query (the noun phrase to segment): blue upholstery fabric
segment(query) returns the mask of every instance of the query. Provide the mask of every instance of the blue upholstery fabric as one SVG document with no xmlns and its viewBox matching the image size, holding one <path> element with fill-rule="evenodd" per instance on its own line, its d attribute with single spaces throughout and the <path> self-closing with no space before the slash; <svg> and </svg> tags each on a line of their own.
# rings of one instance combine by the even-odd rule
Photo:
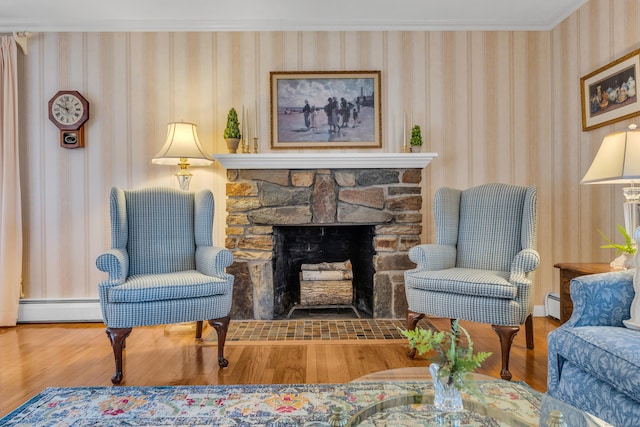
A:
<svg viewBox="0 0 640 427">
<path fill-rule="evenodd" d="M 635 270 L 583 276 L 571 281 L 571 292 L 574 308 L 572 315 L 568 321 L 548 335 L 548 393 L 554 397 L 592 414 L 616 426 L 637 426 L 640 419 L 640 331 L 624 328 L 622 321 L 630 318 L 630 307 L 635 294 L 633 285 Z"/>
<path fill-rule="evenodd" d="M 533 308 L 533 283 L 531 274 L 539 265 L 539 256 L 536 250 L 536 222 L 537 200 L 535 187 L 522 187 L 504 184 L 491 183 L 465 190 L 442 188 L 437 190 L 434 199 L 434 213 L 436 228 L 436 243 L 419 245 L 410 249 L 409 258 L 417 264 L 416 268 L 405 272 L 405 286 L 409 310 L 431 316 L 462 319 L 489 324 L 514 326 L 523 324 Z"/>
<path fill-rule="evenodd" d="M 100 270 L 108 273 L 108 278 L 99 284 L 99 293 L 104 322 L 108 327 L 117 328 L 218 319 L 227 316 L 230 312 L 234 277 L 224 271 L 234 261 L 230 251 L 212 246 L 214 201 L 210 191 L 192 193 L 166 188 L 156 188 L 128 191 L 113 187 L 111 192 L 110 207 L 112 230 L 112 249 L 97 258 L 96 265 Z"/>
</svg>

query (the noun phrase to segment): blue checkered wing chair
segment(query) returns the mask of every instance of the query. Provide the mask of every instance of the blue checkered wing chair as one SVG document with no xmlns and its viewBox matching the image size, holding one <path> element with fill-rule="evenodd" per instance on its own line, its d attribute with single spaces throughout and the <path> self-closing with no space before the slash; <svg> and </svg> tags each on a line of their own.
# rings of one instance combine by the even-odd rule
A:
<svg viewBox="0 0 640 427">
<path fill-rule="evenodd" d="M 533 349 L 533 325 L 532 314 L 533 280 L 532 273 L 539 265 L 539 256 L 536 250 L 536 233 L 537 199 L 535 186 L 525 187 L 494 183 L 489 183 L 465 190 L 441 188 L 436 191 L 434 199 L 434 211 L 436 230 L 436 243 L 414 246 L 409 252 L 409 259 L 417 264 L 416 268 L 405 272 L 405 288 L 408 305 L 407 328 L 414 330 L 419 320 L 425 316 L 460 319 L 492 325 L 501 342 L 502 363 L 501 378 L 510 380 L 512 376 L 509 370 L 509 355 L 512 341 L 521 325 L 525 324 L 527 348 Z M 416 354 L 414 350 L 408 353 L 411 358 Z"/>
<path fill-rule="evenodd" d="M 113 384 L 120 384 L 123 376 L 123 347 L 133 327 L 196 321 L 196 339 L 201 338 L 204 319 L 216 329 L 218 337 L 218 365 L 225 368 L 229 363 L 224 357 L 224 348 L 229 322 L 234 278 L 224 271 L 234 260 L 230 251 L 213 246 L 213 229 L 214 202 L 212 193 L 207 190 L 193 193 L 167 188 L 154 188 L 128 191 L 113 187 L 110 196 L 110 206 L 112 249 L 98 257 L 96 263 L 99 270 L 108 273 L 108 278 L 99 284 L 99 296 L 103 318 L 114 353 L 116 369 L 112 379 Z"/>
</svg>

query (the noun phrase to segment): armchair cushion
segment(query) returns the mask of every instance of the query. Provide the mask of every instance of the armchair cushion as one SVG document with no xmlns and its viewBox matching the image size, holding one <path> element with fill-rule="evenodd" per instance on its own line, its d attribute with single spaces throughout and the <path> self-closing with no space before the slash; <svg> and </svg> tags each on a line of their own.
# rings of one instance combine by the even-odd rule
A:
<svg viewBox="0 0 640 427">
<path fill-rule="evenodd" d="M 494 298 L 515 299 L 517 295 L 517 287 L 508 281 L 509 273 L 497 271 L 483 270 L 460 268 L 450 268 L 450 269 L 431 271 L 433 270 L 425 270 L 417 272 L 411 276 L 411 286 L 418 289 L 474 296 L 481 296 Z"/>
<path fill-rule="evenodd" d="M 195 270 L 170 273 L 139 275 L 129 277 L 124 284 L 109 287 L 106 294 L 109 303 L 135 303 L 187 298 L 196 298 L 209 296 L 222 295 L 228 292 L 227 280 L 221 277 L 214 277 L 205 275 Z"/>
<path fill-rule="evenodd" d="M 509 271 L 512 261 L 516 255 L 523 247 L 522 225 L 525 208 L 525 200 L 528 193 L 519 187 L 503 185 L 485 185 L 476 187 L 463 191 L 460 197 L 459 226 L 457 248 L 457 267 L 491 270 Z"/>
</svg>

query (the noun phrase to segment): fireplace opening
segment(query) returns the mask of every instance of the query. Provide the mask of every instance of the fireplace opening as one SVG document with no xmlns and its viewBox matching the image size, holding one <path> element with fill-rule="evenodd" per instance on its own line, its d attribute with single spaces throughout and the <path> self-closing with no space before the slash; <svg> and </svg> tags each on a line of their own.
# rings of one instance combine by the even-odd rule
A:
<svg viewBox="0 0 640 427">
<path fill-rule="evenodd" d="M 375 225 L 340 225 L 336 226 L 312 225 L 303 226 L 273 226 L 273 259 L 274 313 L 275 318 L 284 318 L 294 306 L 299 305 L 301 301 L 300 277 L 302 264 L 333 263 L 350 261 L 352 270 L 353 301 L 350 303 L 359 311 L 372 316 L 373 310 L 373 282 L 374 274 L 373 257 L 375 253 L 373 242 L 375 231 Z"/>
</svg>

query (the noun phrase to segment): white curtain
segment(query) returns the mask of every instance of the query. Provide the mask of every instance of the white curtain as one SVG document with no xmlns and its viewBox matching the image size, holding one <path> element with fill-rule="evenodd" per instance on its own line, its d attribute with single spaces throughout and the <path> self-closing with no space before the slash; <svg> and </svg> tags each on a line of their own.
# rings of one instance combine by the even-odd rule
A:
<svg viewBox="0 0 640 427">
<path fill-rule="evenodd" d="M 15 326 L 17 321 L 19 300 L 21 294 L 23 241 L 22 236 L 21 199 L 19 165 L 18 124 L 17 50 L 15 41 L 12 36 L 0 36 L 0 43 L 0 326 Z"/>
</svg>

